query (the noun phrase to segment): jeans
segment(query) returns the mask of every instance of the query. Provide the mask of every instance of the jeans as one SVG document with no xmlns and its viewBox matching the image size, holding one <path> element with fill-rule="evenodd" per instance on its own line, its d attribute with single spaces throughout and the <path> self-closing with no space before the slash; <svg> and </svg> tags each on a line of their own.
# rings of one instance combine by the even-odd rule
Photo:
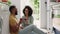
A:
<svg viewBox="0 0 60 34">
<path fill-rule="evenodd" d="M 60 34 L 60 31 L 53 27 L 53 32 L 54 30 L 55 34 Z"/>
<path fill-rule="evenodd" d="M 43 34 L 45 33 L 40 30 L 34 25 L 30 25 L 25 28 L 21 30 L 20 30 L 18 34 L 32 34 L 30 33 L 35 34 Z"/>
</svg>

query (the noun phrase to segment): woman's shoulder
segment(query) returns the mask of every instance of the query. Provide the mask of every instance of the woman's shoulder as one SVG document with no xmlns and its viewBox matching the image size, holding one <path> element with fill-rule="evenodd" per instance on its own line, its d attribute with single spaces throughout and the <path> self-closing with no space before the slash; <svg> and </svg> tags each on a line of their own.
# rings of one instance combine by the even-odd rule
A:
<svg viewBox="0 0 60 34">
<path fill-rule="evenodd" d="M 30 16 L 31 19 L 33 19 L 33 16 Z"/>
<path fill-rule="evenodd" d="M 33 18 L 33 16 L 29 16 L 32 18 Z"/>
</svg>

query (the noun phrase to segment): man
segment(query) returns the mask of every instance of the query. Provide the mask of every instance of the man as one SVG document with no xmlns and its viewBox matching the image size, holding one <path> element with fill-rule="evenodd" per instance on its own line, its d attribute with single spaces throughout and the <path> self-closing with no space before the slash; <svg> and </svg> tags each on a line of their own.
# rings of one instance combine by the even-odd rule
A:
<svg viewBox="0 0 60 34">
<path fill-rule="evenodd" d="M 10 6 L 9 10 L 10 12 L 9 21 L 10 33 L 11 34 L 18 34 L 19 28 L 19 24 L 18 26 L 19 22 L 18 24 L 17 19 L 15 16 L 17 15 L 17 8 L 14 6 Z"/>
</svg>

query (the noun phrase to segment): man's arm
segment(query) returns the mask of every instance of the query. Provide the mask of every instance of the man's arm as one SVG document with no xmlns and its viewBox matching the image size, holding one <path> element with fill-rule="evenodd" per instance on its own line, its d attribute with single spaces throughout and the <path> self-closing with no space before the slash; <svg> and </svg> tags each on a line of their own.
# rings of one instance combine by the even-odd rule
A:
<svg viewBox="0 0 60 34">
<path fill-rule="evenodd" d="M 19 26 L 22 30 L 23 28 L 24 27 L 19 25 L 22 23 L 22 18 L 20 18 L 20 20 L 18 24 L 18 28 Z"/>
</svg>

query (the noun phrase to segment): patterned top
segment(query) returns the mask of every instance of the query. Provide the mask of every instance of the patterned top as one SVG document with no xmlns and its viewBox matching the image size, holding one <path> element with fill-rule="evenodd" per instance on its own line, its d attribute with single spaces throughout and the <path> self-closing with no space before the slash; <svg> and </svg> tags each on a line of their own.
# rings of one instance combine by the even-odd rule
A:
<svg viewBox="0 0 60 34">
<path fill-rule="evenodd" d="M 28 24 L 26 24 L 26 22 L 27 21 L 23 20 L 22 25 L 24 27 L 28 26 L 28 25 L 33 24 L 33 20 L 34 22 L 33 16 L 29 16 L 31 17 L 28 17 Z M 22 19 L 26 19 L 25 18 L 25 16 L 22 16 Z"/>
</svg>

